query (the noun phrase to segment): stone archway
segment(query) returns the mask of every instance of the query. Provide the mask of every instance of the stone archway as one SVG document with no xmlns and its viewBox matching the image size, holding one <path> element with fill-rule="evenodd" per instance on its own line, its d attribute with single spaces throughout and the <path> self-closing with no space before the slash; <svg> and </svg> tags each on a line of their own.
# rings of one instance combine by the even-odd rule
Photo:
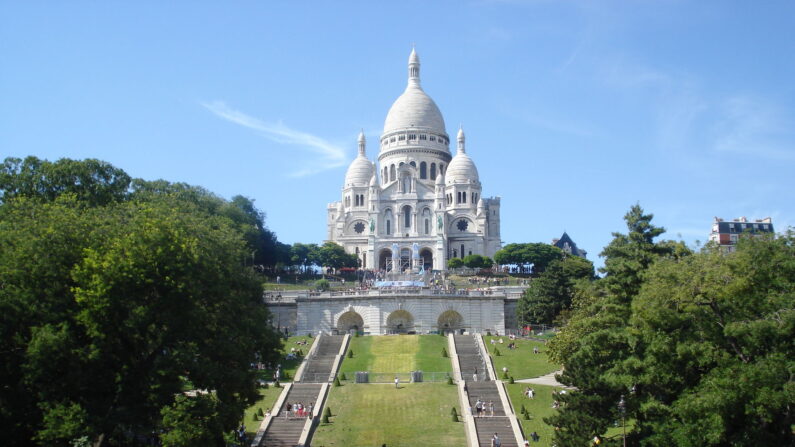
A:
<svg viewBox="0 0 795 447">
<path fill-rule="evenodd" d="M 462 328 L 463 328 L 464 322 L 462 315 L 458 312 L 454 310 L 447 310 L 439 315 L 437 322 L 439 331 L 443 333 L 454 332 Z"/>
<path fill-rule="evenodd" d="M 387 327 L 390 333 L 405 333 L 414 330 L 414 318 L 408 311 L 400 309 L 393 312 L 387 317 Z"/>
<path fill-rule="evenodd" d="M 337 321 L 337 329 L 340 333 L 344 333 L 354 331 L 362 331 L 364 324 L 362 316 L 356 312 L 351 310 L 340 315 Z"/>
<path fill-rule="evenodd" d="M 421 249 L 419 254 L 423 261 L 423 268 L 428 271 L 433 269 L 433 254 L 431 249 L 427 248 Z"/>
<path fill-rule="evenodd" d="M 388 262 L 391 262 L 392 255 L 392 251 L 389 249 L 384 249 L 380 251 L 378 263 L 378 268 L 382 270 L 388 270 Z"/>
</svg>

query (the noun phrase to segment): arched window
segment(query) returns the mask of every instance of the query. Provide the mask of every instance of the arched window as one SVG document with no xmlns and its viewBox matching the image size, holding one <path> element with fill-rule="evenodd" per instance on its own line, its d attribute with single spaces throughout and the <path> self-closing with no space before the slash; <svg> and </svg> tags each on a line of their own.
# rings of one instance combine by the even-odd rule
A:
<svg viewBox="0 0 795 447">
<path fill-rule="evenodd" d="M 467 196 L 466 192 L 463 192 L 462 195 L 462 203 L 466 203 L 467 201 Z"/>
<path fill-rule="evenodd" d="M 424 221 L 424 232 L 426 235 L 429 234 L 430 227 L 430 223 L 429 219 L 426 218 Z"/>
<path fill-rule="evenodd" d="M 420 178 L 422 179 L 426 179 L 427 177 L 427 166 L 426 162 L 421 162 L 420 165 Z"/>
<path fill-rule="evenodd" d="M 430 175 L 431 180 L 435 180 L 436 178 L 436 164 L 431 162 Z"/>
<path fill-rule="evenodd" d="M 407 206 L 404 206 L 402 211 L 404 215 L 404 229 L 409 230 L 411 229 L 411 214 L 412 214 L 410 206 L 406 205 Z"/>
<path fill-rule="evenodd" d="M 461 258 L 463 258 L 465 254 L 465 251 L 464 244 L 461 244 L 460 247 Z"/>
<path fill-rule="evenodd" d="M 444 164 L 440 163 L 439 168 L 439 170 L 441 174 L 445 174 L 445 168 Z"/>
<path fill-rule="evenodd" d="M 390 181 L 394 181 L 396 178 L 396 171 L 395 166 L 393 163 L 390 167 Z"/>
<path fill-rule="evenodd" d="M 391 222 L 388 220 L 386 220 L 386 233 L 387 235 L 391 235 Z"/>
<path fill-rule="evenodd" d="M 410 164 L 412 167 L 416 168 L 416 163 L 415 161 L 411 161 Z"/>
<path fill-rule="evenodd" d="M 383 169 L 382 179 L 382 183 L 385 184 L 388 182 L 388 169 L 389 168 L 385 167 Z"/>
</svg>

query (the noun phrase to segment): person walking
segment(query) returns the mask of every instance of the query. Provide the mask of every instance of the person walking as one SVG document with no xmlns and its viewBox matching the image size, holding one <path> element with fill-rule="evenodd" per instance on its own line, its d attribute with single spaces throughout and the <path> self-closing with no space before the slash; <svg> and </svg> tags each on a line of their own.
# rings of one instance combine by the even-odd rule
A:
<svg viewBox="0 0 795 447">
<path fill-rule="evenodd" d="M 497 433 L 494 433 L 494 435 L 491 440 L 491 447 L 501 447 L 501 441 Z"/>
<path fill-rule="evenodd" d="M 396 387 L 394 388 L 399 389 L 399 377 L 397 376 L 396 375 L 394 380 L 395 386 Z"/>
</svg>

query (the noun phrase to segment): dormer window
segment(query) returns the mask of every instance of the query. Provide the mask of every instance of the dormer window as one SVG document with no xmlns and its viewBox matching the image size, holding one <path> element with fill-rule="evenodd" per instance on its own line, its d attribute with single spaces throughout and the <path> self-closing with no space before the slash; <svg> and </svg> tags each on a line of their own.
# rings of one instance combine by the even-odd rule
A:
<svg viewBox="0 0 795 447">
<path fill-rule="evenodd" d="M 408 137 L 409 140 L 415 140 L 417 139 L 417 135 L 415 134 L 410 134 Z"/>
<path fill-rule="evenodd" d="M 431 135 L 429 139 L 431 142 L 435 142 L 436 141 L 436 137 L 432 135 Z"/>
<path fill-rule="evenodd" d="M 419 139 L 422 140 L 427 140 L 427 135 L 423 134 L 422 134 L 420 136 L 419 134 Z"/>
<path fill-rule="evenodd" d="M 405 141 L 406 137 L 405 135 L 399 135 L 398 137 L 398 141 Z"/>
</svg>

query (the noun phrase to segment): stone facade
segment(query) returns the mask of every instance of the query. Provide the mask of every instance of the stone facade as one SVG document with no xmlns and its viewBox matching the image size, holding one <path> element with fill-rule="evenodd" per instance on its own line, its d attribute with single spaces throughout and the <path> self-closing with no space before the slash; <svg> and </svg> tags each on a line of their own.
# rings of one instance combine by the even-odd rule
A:
<svg viewBox="0 0 795 447">
<path fill-rule="evenodd" d="M 409 75 L 406 89 L 389 110 L 381 139 L 377 165 L 366 157 L 366 142 L 363 133 L 358 138 L 358 154 L 347 170 L 340 201 L 328 204 L 327 240 L 337 242 L 349 252 L 359 256 L 363 268 L 400 272 L 426 270 L 444 270 L 448 259 L 474 254 L 492 257 L 501 248 L 500 233 L 500 197 L 483 198 L 477 167 L 466 152 L 464 131 L 459 129 L 457 136 L 457 154 L 452 156 L 449 149 L 449 140 L 442 115 L 435 103 L 421 88 L 419 74 L 420 62 L 413 50 L 409 59 Z"/>
</svg>

